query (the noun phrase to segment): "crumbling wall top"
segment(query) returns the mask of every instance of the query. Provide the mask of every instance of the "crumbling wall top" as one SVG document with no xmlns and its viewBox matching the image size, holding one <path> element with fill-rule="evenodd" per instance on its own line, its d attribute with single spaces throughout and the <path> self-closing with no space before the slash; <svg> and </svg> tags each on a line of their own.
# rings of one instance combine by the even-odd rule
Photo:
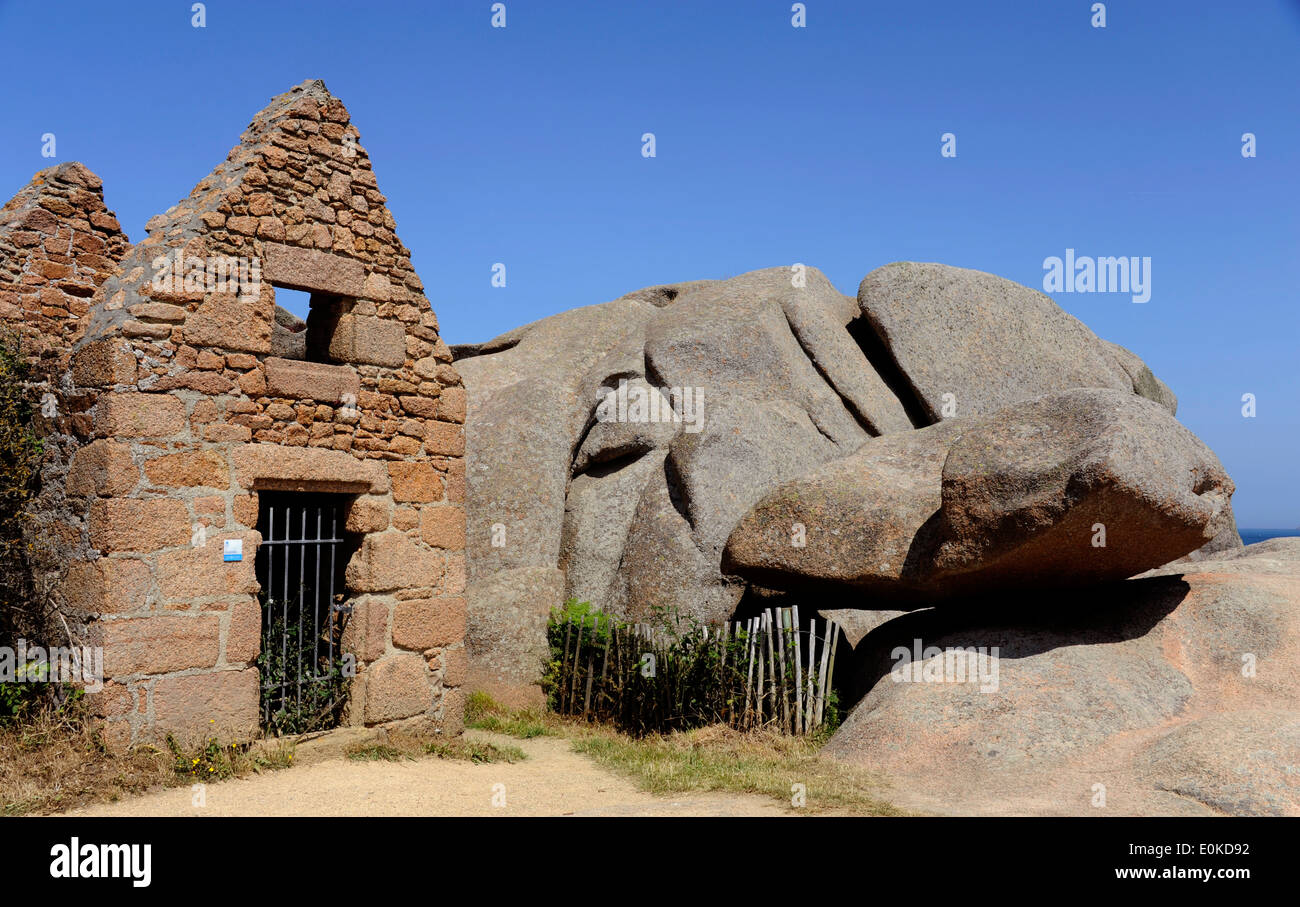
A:
<svg viewBox="0 0 1300 907">
<path fill-rule="evenodd" d="M 101 179 L 79 162 L 67 162 L 42 170 L 0 210 L 0 322 L 18 334 L 28 356 L 54 366 L 66 359 L 66 352 L 91 307 L 91 297 L 125 255 L 130 245 L 114 214 L 105 206 Z"/>
</svg>

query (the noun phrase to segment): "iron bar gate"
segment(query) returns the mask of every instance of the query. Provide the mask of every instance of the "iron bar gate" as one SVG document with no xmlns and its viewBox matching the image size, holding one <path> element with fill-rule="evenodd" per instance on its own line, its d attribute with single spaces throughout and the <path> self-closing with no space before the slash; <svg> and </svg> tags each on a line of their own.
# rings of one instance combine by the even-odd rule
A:
<svg viewBox="0 0 1300 907">
<path fill-rule="evenodd" d="M 262 615 L 262 646 L 258 661 L 261 680 L 262 726 L 276 733 L 300 733 L 337 725 L 346 700 L 347 680 L 342 669 L 341 634 L 351 608 L 343 606 L 343 573 L 351 550 L 343 532 L 343 495 L 260 492 L 259 497 L 259 526 L 264 537 L 256 559 L 256 576 L 261 585 Z"/>
</svg>

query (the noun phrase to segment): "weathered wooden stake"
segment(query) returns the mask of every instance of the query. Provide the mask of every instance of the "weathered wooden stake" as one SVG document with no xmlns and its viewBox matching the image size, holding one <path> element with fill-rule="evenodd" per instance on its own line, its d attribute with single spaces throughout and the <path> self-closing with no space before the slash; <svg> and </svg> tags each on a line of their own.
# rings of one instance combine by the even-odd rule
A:
<svg viewBox="0 0 1300 907">
<path fill-rule="evenodd" d="M 744 719 L 746 723 L 752 721 L 751 690 L 753 682 L 754 664 L 754 655 L 756 636 L 756 620 L 752 618 L 747 622 L 747 643 L 748 653 L 747 676 L 745 691 L 745 714 Z"/>
<path fill-rule="evenodd" d="M 803 726 L 803 718 L 802 663 L 798 607 L 797 605 L 792 607 L 792 622 L 794 650 L 795 673 L 794 684 L 796 703 L 796 718 L 794 728 L 794 734 L 802 734 Z"/>
<path fill-rule="evenodd" d="M 813 718 L 815 714 L 814 703 L 814 682 L 816 678 L 816 617 L 809 617 L 809 688 L 803 701 L 806 705 L 806 710 L 803 716 L 803 733 L 810 733 L 813 728 Z"/>
<path fill-rule="evenodd" d="M 600 714 L 600 707 L 601 697 L 607 695 L 606 680 L 614 623 L 611 619 L 607 624 L 607 629 L 602 661 L 602 666 L 600 674 L 599 687 L 597 695 L 597 713 Z"/>
<path fill-rule="evenodd" d="M 772 722 L 776 722 L 778 718 L 778 712 L 776 678 L 776 658 L 773 639 L 773 617 L 771 609 L 766 609 L 763 613 L 767 654 L 768 671 L 767 690 L 770 697 L 770 715 Z"/>
<path fill-rule="evenodd" d="M 835 624 L 833 620 L 827 620 L 825 635 L 822 646 L 822 654 L 819 673 L 815 723 L 817 728 L 821 728 L 824 718 L 824 710 L 827 692 L 829 657 L 829 652 L 831 645 L 831 635 L 834 631 Z"/>
<path fill-rule="evenodd" d="M 576 696 L 582 640 L 585 624 L 585 614 L 580 616 L 572 664 L 573 673 L 569 695 L 569 712 L 571 715 L 576 706 Z"/>
<path fill-rule="evenodd" d="M 830 665 L 828 669 L 827 682 L 828 687 L 833 684 L 834 672 L 839 632 L 838 624 L 835 628 L 835 631 L 831 637 Z"/>
<path fill-rule="evenodd" d="M 783 731 L 788 731 L 790 726 L 790 708 L 787 684 L 787 674 L 786 651 L 787 646 L 786 625 L 789 616 L 788 609 L 777 609 L 777 617 L 779 622 L 778 633 L 778 644 L 777 649 L 780 662 L 779 685 L 781 704 L 781 716 Z"/>
<path fill-rule="evenodd" d="M 586 686 L 585 691 L 583 717 L 585 721 L 589 718 L 594 676 L 594 652 L 588 656 Z"/>
<path fill-rule="evenodd" d="M 567 675 L 569 659 L 569 653 L 570 641 L 572 633 L 572 614 L 567 617 L 566 624 L 565 641 L 560 676 L 560 681 L 557 699 L 560 712 L 564 715 L 565 711 L 566 692 L 564 681 Z"/>
</svg>

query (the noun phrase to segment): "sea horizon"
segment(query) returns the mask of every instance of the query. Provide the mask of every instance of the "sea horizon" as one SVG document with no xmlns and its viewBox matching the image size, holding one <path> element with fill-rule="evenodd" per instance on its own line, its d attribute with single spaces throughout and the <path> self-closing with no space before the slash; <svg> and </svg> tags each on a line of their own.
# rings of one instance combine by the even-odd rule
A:
<svg viewBox="0 0 1300 907">
<path fill-rule="evenodd" d="M 1300 537 L 1300 528 L 1285 529 L 1281 528 L 1259 528 L 1245 529 L 1239 528 L 1239 533 L 1245 545 L 1255 544 L 1272 538 L 1285 537 Z"/>
</svg>

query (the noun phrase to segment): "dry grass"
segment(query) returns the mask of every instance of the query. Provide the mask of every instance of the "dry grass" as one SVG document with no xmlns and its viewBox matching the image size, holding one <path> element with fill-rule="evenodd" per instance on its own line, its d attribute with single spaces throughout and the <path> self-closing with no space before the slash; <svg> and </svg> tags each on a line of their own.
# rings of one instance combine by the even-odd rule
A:
<svg viewBox="0 0 1300 907">
<path fill-rule="evenodd" d="M 360 761 L 407 761 L 429 756 L 479 764 L 504 762 L 511 763 L 523 761 L 528 756 L 515 746 L 500 746 L 485 742 L 454 738 L 446 739 L 395 731 L 387 734 L 382 741 L 353 744 L 344 749 L 345 756 L 349 759 Z"/>
<path fill-rule="evenodd" d="M 820 740 L 788 737 L 768 731 L 739 732 L 724 725 L 637 739 L 608 728 L 537 712 L 511 712 L 478 693 L 470 698 L 467 725 L 526 739 L 553 735 L 567 738 L 574 750 L 631 779 L 642 789 L 654 793 L 717 791 L 760 794 L 790 806 L 794 784 L 805 785 L 808 812 L 839 811 L 862 815 L 899 815 L 903 813 L 882 798 L 883 780 L 875 773 L 819 758 Z M 48 814 L 95 802 L 111 801 L 157 788 L 219 780 L 292 765 L 293 744 L 273 739 L 250 745 L 220 745 L 214 740 L 139 747 L 126 754 L 108 753 L 93 728 L 78 716 L 46 712 L 18 724 L 0 725 L 0 815 Z M 527 756 L 520 748 L 458 738 L 446 739 L 395 731 L 376 742 L 350 745 L 344 752 L 348 759 L 399 761 L 432 756 L 480 763 L 521 761 Z"/>
<path fill-rule="evenodd" d="M 887 785 L 878 773 L 820 758 L 819 753 L 825 738 L 798 738 L 763 729 L 743 732 L 721 725 L 637 739 L 607 727 L 559 717 L 551 713 L 513 712 L 496 704 L 484 694 L 474 693 L 469 700 L 466 725 L 526 738 L 544 735 L 568 737 L 574 750 L 629 778 L 642 789 L 657 794 L 719 791 L 765 795 L 790 807 L 797 783 L 805 786 L 807 812 L 833 811 L 872 816 L 906 815 L 882 797 Z"/>
<path fill-rule="evenodd" d="M 222 745 L 214 740 L 173 742 L 168 747 L 140 746 L 127 753 L 108 753 L 97 730 L 81 714 L 44 711 L 17 722 L 0 725 L 0 815 L 52 814 L 96 802 L 112 801 L 158 788 L 213 781 L 291 765 L 293 756 L 292 744 L 286 741 L 263 741 L 256 744 Z"/>
</svg>

